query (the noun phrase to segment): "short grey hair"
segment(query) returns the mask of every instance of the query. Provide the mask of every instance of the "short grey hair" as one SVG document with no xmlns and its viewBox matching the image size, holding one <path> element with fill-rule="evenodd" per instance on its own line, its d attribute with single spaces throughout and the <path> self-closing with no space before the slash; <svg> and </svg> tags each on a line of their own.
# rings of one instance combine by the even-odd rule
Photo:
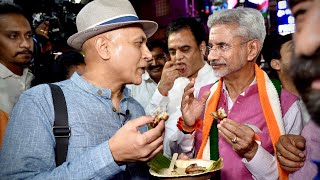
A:
<svg viewBox="0 0 320 180">
<path fill-rule="evenodd" d="M 242 36 L 248 40 L 254 39 L 258 39 L 259 40 L 261 44 L 261 49 L 266 35 L 266 31 L 264 19 L 262 15 L 258 10 L 251 8 L 238 8 L 236 9 L 228 9 L 217 11 L 216 11 L 211 15 L 209 16 L 207 24 L 209 28 L 211 28 L 216 25 L 227 24 L 235 24 L 239 26 L 238 29 L 238 35 Z"/>
</svg>

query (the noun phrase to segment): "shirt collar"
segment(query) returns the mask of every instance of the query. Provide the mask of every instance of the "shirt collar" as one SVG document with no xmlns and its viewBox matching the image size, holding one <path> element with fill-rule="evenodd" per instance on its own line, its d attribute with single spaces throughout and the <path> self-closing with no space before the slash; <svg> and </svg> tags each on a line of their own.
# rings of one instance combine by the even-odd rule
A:
<svg viewBox="0 0 320 180">
<path fill-rule="evenodd" d="M 70 80 L 81 89 L 92 94 L 97 96 L 101 96 L 105 98 L 111 99 L 111 90 L 108 88 L 99 87 L 92 84 L 87 81 L 80 76 L 76 73 L 75 73 L 71 76 Z M 128 98 L 129 96 L 129 91 L 127 87 L 125 87 L 123 93 L 123 98 Z"/>
<path fill-rule="evenodd" d="M 146 73 L 142 74 L 142 79 L 143 81 L 147 81 L 157 84 L 150 76 L 146 71 L 144 72 Z"/>
<path fill-rule="evenodd" d="M 227 91 L 226 86 L 224 82 L 223 81 L 223 85 L 222 89 L 223 87 L 223 92 L 226 92 L 229 97 L 228 93 L 228 89 Z M 255 84 L 256 84 L 256 76 L 249 86 L 250 87 Z M 246 95 L 248 89 L 249 89 L 248 87 L 245 91 L 240 94 L 241 95 L 243 96 Z"/>
<path fill-rule="evenodd" d="M 150 76 L 147 72 L 146 70 L 144 74 L 142 74 L 142 80 L 148 81 L 146 80 L 152 80 Z"/>
<path fill-rule="evenodd" d="M 15 74 L 5 66 L 1 63 L 0 64 L 0 78 L 4 79 L 11 76 L 14 76 Z M 28 68 L 24 68 L 23 73 L 23 75 L 19 77 L 26 77 L 29 72 L 29 69 Z M 15 75 L 18 76 L 20 75 Z"/>
<path fill-rule="evenodd" d="M 212 67 L 208 64 L 205 62 L 205 64 L 198 72 L 197 78 L 198 77 L 205 77 L 206 75 L 207 73 L 208 75 L 211 70 L 212 72 Z"/>
</svg>

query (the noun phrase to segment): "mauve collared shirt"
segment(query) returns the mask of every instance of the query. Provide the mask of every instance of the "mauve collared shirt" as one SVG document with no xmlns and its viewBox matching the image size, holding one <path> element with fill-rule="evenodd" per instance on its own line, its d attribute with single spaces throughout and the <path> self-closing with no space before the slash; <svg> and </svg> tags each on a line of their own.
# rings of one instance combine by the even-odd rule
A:
<svg viewBox="0 0 320 180">
<path fill-rule="evenodd" d="M 302 134 L 301 134 L 306 140 L 305 150 L 306 158 L 304 165 L 301 169 L 292 174 L 289 175 L 289 179 L 292 180 L 303 180 L 301 179 L 307 180 L 311 180 L 317 175 L 318 169 L 318 168 L 314 161 L 319 161 L 320 159 L 320 127 L 312 121 L 310 121 L 303 129 Z"/>
</svg>

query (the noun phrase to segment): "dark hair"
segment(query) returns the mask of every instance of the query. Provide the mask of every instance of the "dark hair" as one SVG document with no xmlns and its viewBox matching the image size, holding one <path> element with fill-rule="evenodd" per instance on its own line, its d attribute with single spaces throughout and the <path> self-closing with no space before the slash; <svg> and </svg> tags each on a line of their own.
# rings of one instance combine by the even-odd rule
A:
<svg viewBox="0 0 320 180">
<path fill-rule="evenodd" d="M 16 14 L 24 16 L 27 20 L 28 18 L 26 14 L 23 10 L 19 5 L 13 3 L 3 2 L 1 3 L 0 4 L 0 15 L 9 14 Z"/>
<path fill-rule="evenodd" d="M 175 20 L 168 25 L 166 32 L 166 39 L 168 40 L 169 35 L 176 32 L 180 31 L 184 29 L 189 29 L 192 33 L 197 42 L 198 46 L 199 45 L 203 42 L 201 41 L 206 41 L 206 32 L 202 24 L 197 21 L 196 19 L 192 18 L 187 18 L 183 17 L 185 18 L 180 18 Z"/>
<path fill-rule="evenodd" d="M 303 2 L 303 0 L 288 0 L 288 4 L 291 10 L 295 5 L 296 5 L 301 2 Z"/>
<path fill-rule="evenodd" d="M 262 51 L 262 54 L 264 59 L 271 69 L 270 74 L 269 73 L 270 78 L 274 78 L 278 79 L 278 77 L 277 72 L 273 69 L 271 67 L 271 60 L 274 59 L 281 59 L 281 53 L 280 55 L 281 46 L 292 39 L 292 35 L 290 34 L 284 36 L 280 35 L 276 34 L 278 35 L 268 35 L 265 40 Z"/>
<path fill-rule="evenodd" d="M 82 54 L 78 52 L 73 50 L 68 50 L 70 51 L 63 52 L 63 54 L 59 56 L 59 58 L 57 60 L 60 65 L 62 69 L 61 75 L 62 75 L 64 79 L 61 80 L 65 80 L 72 67 L 83 64 L 85 64 L 84 58 Z"/>
<path fill-rule="evenodd" d="M 155 48 L 161 48 L 165 53 L 169 53 L 168 52 L 167 44 L 164 42 L 163 41 L 154 39 L 155 40 L 148 40 L 147 42 L 147 46 L 150 51 L 151 51 Z"/>
</svg>

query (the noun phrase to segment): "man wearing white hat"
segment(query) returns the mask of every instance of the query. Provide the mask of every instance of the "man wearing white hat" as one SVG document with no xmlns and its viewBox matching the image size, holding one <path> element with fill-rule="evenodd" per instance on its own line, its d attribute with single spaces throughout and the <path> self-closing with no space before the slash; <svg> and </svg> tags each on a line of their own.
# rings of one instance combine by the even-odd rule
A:
<svg viewBox="0 0 320 180">
<path fill-rule="evenodd" d="M 105 0 L 95 0 L 85 6 L 79 13 L 76 24 L 79 31 L 68 39 L 68 44 L 73 47 L 84 51 L 86 65 L 85 72 L 80 76 L 76 73 L 68 80 L 58 83 L 64 94 L 67 108 L 69 125 L 71 130 L 66 161 L 58 166 L 55 161 L 55 138 L 52 130 L 55 117 L 50 88 L 46 85 L 40 85 L 31 89 L 23 94 L 12 112 L 7 129 L 2 150 L 0 156 L 0 179 L 128 179 L 132 178 L 139 179 L 145 179 L 149 177 L 148 170 L 144 163 L 137 163 L 149 160 L 156 154 L 162 150 L 164 123 L 162 122 L 154 129 L 147 131 L 146 125 L 154 120 L 151 116 L 144 116 L 144 111 L 140 104 L 128 95 L 128 91 L 125 87 L 126 83 L 141 84 L 141 77 L 147 64 L 147 60 L 151 59 L 151 54 L 146 45 L 146 39 L 152 35 L 157 29 L 156 22 L 139 20 L 131 4 L 126 0 L 109 1 Z"/>
</svg>

